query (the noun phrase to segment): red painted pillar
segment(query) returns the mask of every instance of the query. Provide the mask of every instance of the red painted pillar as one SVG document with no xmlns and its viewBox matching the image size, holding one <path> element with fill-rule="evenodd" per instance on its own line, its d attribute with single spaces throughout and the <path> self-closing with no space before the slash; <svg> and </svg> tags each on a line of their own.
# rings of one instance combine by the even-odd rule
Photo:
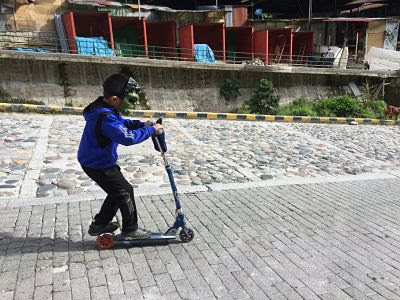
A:
<svg viewBox="0 0 400 300">
<path fill-rule="evenodd" d="M 143 30 L 144 39 L 144 43 L 145 53 L 146 57 L 148 57 L 148 46 L 147 33 L 147 29 L 145 19 L 146 18 L 142 17 L 141 22 Z"/>
<path fill-rule="evenodd" d="M 265 64 L 268 64 L 269 62 L 269 32 L 270 31 L 266 30 L 265 37 L 265 48 L 266 46 L 265 55 L 266 55 Z"/>
<path fill-rule="evenodd" d="M 290 64 L 292 64 L 292 60 L 293 44 L 293 30 L 291 30 L 290 33 L 290 52 L 289 54 Z"/>
<path fill-rule="evenodd" d="M 226 61 L 226 51 L 225 47 L 226 49 L 225 40 L 225 26 L 226 25 L 222 24 L 222 38 L 223 44 L 222 42 L 223 61 Z"/>
<path fill-rule="evenodd" d="M 76 37 L 75 25 L 73 12 L 69 11 L 71 12 L 67 12 L 62 15 L 62 19 L 64 24 L 64 27 L 66 34 L 70 51 L 70 53 L 75 54 L 77 54 Z"/>
<path fill-rule="evenodd" d="M 114 45 L 113 32 L 111 18 L 111 14 L 109 13 L 108 12 L 107 17 L 108 27 L 110 40 L 111 48 L 112 49 L 114 50 Z"/>
</svg>

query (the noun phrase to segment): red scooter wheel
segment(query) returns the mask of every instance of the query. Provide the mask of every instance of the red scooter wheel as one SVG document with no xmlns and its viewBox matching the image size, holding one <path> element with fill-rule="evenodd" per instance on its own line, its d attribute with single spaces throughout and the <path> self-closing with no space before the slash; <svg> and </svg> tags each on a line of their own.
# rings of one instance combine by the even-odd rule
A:
<svg viewBox="0 0 400 300">
<path fill-rule="evenodd" d="M 100 250 L 104 250 L 112 248 L 114 242 L 114 238 L 113 234 L 107 233 L 99 235 L 96 240 L 96 244 L 99 249 Z"/>
</svg>

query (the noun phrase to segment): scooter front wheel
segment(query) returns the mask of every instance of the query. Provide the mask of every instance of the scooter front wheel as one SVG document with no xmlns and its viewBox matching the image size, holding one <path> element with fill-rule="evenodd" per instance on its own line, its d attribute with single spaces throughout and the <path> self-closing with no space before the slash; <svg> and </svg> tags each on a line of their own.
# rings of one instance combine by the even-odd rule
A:
<svg viewBox="0 0 400 300">
<path fill-rule="evenodd" d="M 179 234 L 179 237 L 182 242 L 186 243 L 192 241 L 194 237 L 194 231 L 192 229 L 188 228 L 182 228 L 182 229 Z"/>
<path fill-rule="evenodd" d="M 114 235 L 109 233 L 104 233 L 106 234 L 102 234 L 96 238 L 96 244 L 100 251 L 101 250 L 111 249 L 114 243 Z"/>
</svg>

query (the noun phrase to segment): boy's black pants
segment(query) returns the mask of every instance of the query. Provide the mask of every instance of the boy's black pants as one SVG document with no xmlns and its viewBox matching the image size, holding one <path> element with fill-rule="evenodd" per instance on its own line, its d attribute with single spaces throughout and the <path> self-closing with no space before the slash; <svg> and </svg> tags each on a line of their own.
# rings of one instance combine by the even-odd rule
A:
<svg viewBox="0 0 400 300">
<path fill-rule="evenodd" d="M 125 232 L 137 230 L 138 226 L 137 212 L 134 197 L 134 193 L 132 185 L 125 179 L 118 165 L 116 165 L 103 169 L 94 169 L 81 166 L 86 174 L 100 186 L 108 195 L 103 204 L 99 213 L 95 217 L 93 222 L 97 225 L 105 225 L 109 223 L 117 213 L 118 209 L 120 209 L 122 217 L 122 231 Z"/>
</svg>

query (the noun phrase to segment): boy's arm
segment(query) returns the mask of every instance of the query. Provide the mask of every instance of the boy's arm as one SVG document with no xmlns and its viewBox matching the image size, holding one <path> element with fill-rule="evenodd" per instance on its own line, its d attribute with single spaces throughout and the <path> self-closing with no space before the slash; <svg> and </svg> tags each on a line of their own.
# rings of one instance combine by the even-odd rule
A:
<svg viewBox="0 0 400 300">
<path fill-rule="evenodd" d="M 145 122 L 142 122 L 138 120 L 124 119 L 123 117 L 119 117 L 121 118 L 123 123 L 125 126 L 126 127 L 131 130 L 135 130 L 141 128 L 143 128 L 145 126 Z"/>
<path fill-rule="evenodd" d="M 102 128 L 102 133 L 113 141 L 126 146 L 137 144 L 142 142 L 150 137 L 155 134 L 155 128 L 152 126 L 144 127 L 132 130 L 127 128 L 124 123 L 119 121 L 116 116 L 112 115 L 108 115 L 103 121 Z"/>
</svg>

